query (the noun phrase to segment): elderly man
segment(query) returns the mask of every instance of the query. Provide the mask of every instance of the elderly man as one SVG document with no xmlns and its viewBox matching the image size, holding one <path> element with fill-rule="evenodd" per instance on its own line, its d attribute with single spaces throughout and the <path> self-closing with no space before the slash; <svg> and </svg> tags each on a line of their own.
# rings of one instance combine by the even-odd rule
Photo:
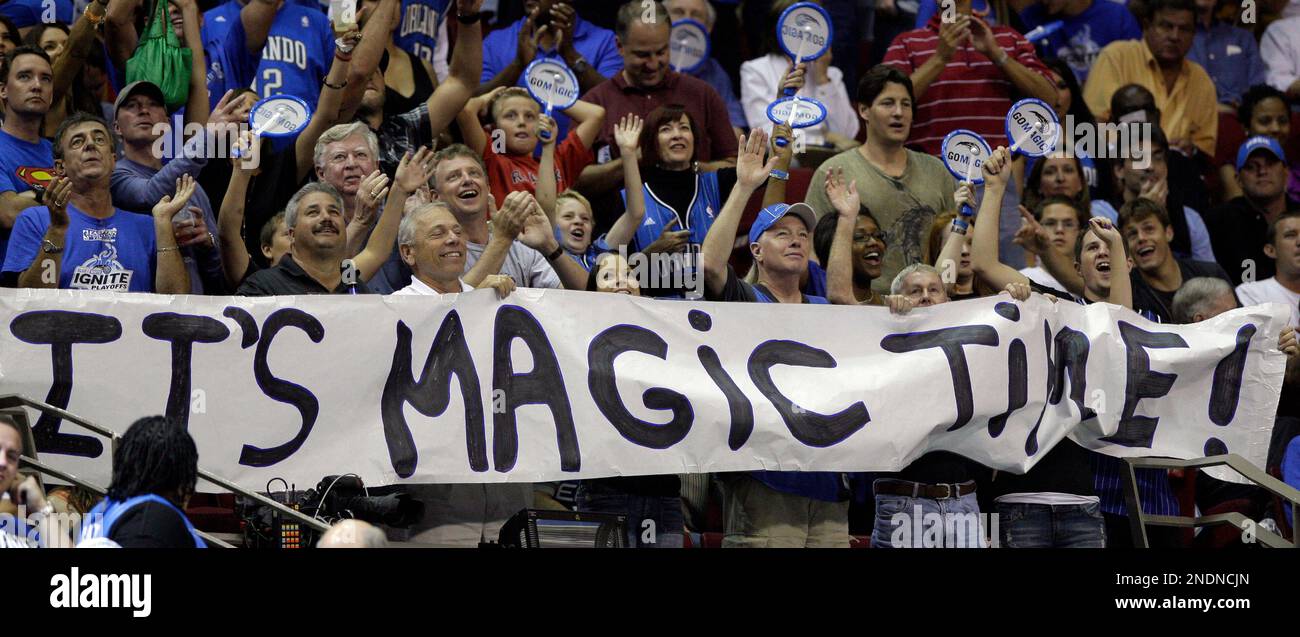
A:
<svg viewBox="0 0 1300 637">
<path fill-rule="evenodd" d="M 15 223 L 3 269 L 6 282 L 20 287 L 104 290 L 185 294 L 191 292 L 190 281 L 173 234 L 173 216 L 187 204 L 196 186 L 188 174 L 176 184 L 176 197 L 164 196 L 153 208 L 152 219 L 115 208 L 109 186 L 116 159 L 116 141 L 104 120 L 78 112 L 64 120 L 54 137 L 55 178 L 45 196 L 49 205 L 24 209 Z"/>
<path fill-rule="evenodd" d="M 689 74 L 709 84 L 726 103 L 732 126 L 738 137 L 747 125 L 747 120 L 743 106 L 737 96 L 729 75 L 715 57 L 711 57 L 699 68 Z M 717 16 L 716 10 L 708 0 L 665 0 L 665 4 L 673 21 L 690 19 L 704 24 L 708 33 L 712 34 Z"/>
<path fill-rule="evenodd" d="M 614 133 L 615 126 L 629 113 L 645 119 L 656 107 L 672 104 L 683 104 L 701 132 L 694 143 L 703 171 L 735 164 L 737 145 L 726 104 L 714 89 L 704 82 L 671 70 L 669 64 L 669 47 L 671 20 L 667 9 L 658 2 L 648 5 L 638 0 L 633 0 L 620 7 L 617 16 L 616 31 L 618 46 L 624 62 L 623 70 L 587 93 L 581 99 L 606 108 L 605 124 L 592 147 L 599 163 L 586 167 L 577 188 L 592 197 L 615 192 L 622 184 L 622 162 L 611 154 L 617 149 Z M 651 20 L 643 20 L 652 9 Z"/>
<path fill-rule="evenodd" d="M 740 279 L 728 263 L 744 207 L 754 191 L 765 182 L 777 159 L 763 163 L 767 138 L 760 130 L 746 140 L 742 138 L 743 148 L 737 162 L 737 182 L 701 246 L 706 299 L 711 301 L 828 304 L 826 298 L 802 294 L 800 280 L 807 270 L 816 216 L 808 204 L 774 204 L 762 210 L 749 231 L 749 248 L 759 275 L 753 285 Z M 830 472 L 752 472 L 725 475 L 725 528 L 723 547 L 848 547 L 847 491 L 842 474 Z"/>
<path fill-rule="evenodd" d="M 335 188 L 327 183 L 313 182 L 300 189 L 290 200 L 285 209 L 285 224 L 289 229 L 292 246 L 290 253 L 283 256 L 275 266 L 249 275 L 239 287 L 237 294 L 248 296 L 262 296 L 308 294 L 356 294 L 369 292 L 365 282 L 375 274 L 391 253 L 405 200 L 428 179 L 432 154 L 428 149 L 422 149 L 413 156 L 403 157 L 379 221 L 364 250 L 348 260 L 344 216 L 344 199 Z M 377 189 L 365 194 L 375 201 L 381 199 L 385 189 L 382 183 L 370 187 Z"/>
</svg>

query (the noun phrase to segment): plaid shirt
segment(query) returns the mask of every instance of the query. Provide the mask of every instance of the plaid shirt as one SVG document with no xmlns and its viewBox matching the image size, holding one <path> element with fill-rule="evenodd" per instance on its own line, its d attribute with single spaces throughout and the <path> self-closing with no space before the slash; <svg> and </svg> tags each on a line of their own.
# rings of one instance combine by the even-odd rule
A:
<svg viewBox="0 0 1300 637">
<path fill-rule="evenodd" d="M 413 152 L 422 145 L 433 145 L 433 134 L 429 118 L 427 102 L 407 112 L 385 118 L 376 133 L 379 145 L 378 162 L 381 171 L 393 178 L 404 153 Z"/>
</svg>

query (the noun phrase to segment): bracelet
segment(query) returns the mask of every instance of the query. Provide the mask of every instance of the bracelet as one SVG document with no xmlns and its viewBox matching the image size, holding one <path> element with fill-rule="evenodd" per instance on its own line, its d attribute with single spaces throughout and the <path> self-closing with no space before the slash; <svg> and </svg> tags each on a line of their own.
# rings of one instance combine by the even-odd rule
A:
<svg viewBox="0 0 1300 637">
<path fill-rule="evenodd" d="M 335 54 L 335 58 L 341 61 L 345 62 L 350 63 L 352 57 L 351 53 L 341 54 L 336 50 Z"/>
<path fill-rule="evenodd" d="M 547 261 L 553 261 L 561 257 L 564 253 L 564 249 L 563 245 L 558 245 L 556 249 L 548 255 L 546 257 Z"/>
<path fill-rule="evenodd" d="M 773 169 L 770 173 L 770 177 L 783 181 L 788 181 L 790 177 L 789 172 L 778 169 Z"/>
<path fill-rule="evenodd" d="M 345 88 L 348 83 L 346 79 L 343 80 L 342 84 L 337 85 L 329 83 L 327 78 L 323 83 L 324 86 L 333 89 L 337 90 L 341 90 Z"/>
<path fill-rule="evenodd" d="M 159 248 L 155 251 L 160 254 L 171 251 L 178 251 L 181 249 L 177 246 L 173 246 L 171 247 Z"/>
<path fill-rule="evenodd" d="M 356 45 L 348 46 L 345 39 L 341 37 L 335 39 L 336 51 L 336 56 L 339 51 L 350 56 Z"/>
<path fill-rule="evenodd" d="M 458 13 L 456 17 L 459 23 L 467 25 L 474 24 L 480 21 L 484 18 L 485 13 L 480 11 L 476 13 L 467 15 L 461 15 Z"/>
</svg>

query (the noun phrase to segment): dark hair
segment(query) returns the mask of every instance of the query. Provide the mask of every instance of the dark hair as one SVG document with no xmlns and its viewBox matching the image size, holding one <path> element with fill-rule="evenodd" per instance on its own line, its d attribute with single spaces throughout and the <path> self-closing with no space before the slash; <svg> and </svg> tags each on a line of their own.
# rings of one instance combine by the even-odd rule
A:
<svg viewBox="0 0 1300 637">
<path fill-rule="evenodd" d="M 831 211 L 830 213 L 822 215 L 815 226 L 813 234 L 814 251 L 821 265 L 825 268 L 829 262 L 831 249 L 838 224 L 837 220 L 839 216 L 837 212 Z M 867 206 L 863 204 L 859 208 L 857 217 L 870 219 L 879 228 L 879 223 Z"/>
<path fill-rule="evenodd" d="M 1129 130 L 1126 135 L 1129 147 L 1121 156 L 1127 159 L 1135 159 L 1139 153 L 1151 153 L 1157 150 L 1162 151 L 1167 157 L 1170 150 L 1169 140 L 1158 123 L 1133 123 L 1129 124 Z M 1138 146 L 1142 136 L 1137 132 L 1139 126 L 1150 125 L 1150 146 L 1145 148 Z M 1123 160 L 1118 160 L 1120 166 L 1123 167 Z"/>
<path fill-rule="evenodd" d="M 896 83 L 904 86 L 913 104 L 913 113 L 915 106 L 915 97 L 913 84 L 909 76 L 896 67 L 885 64 L 878 64 L 866 72 L 858 83 L 856 100 L 859 105 L 869 108 L 874 101 L 885 89 L 888 83 Z"/>
<path fill-rule="evenodd" d="M 1283 92 L 1268 84 L 1258 84 L 1250 87 L 1243 95 L 1236 114 L 1240 125 L 1248 131 L 1250 122 L 1253 118 L 1254 110 L 1259 104 L 1268 99 L 1273 98 L 1280 100 L 1285 108 L 1289 106 L 1286 96 Z"/>
<path fill-rule="evenodd" d="M 1130 224 L 1140 222 L 1153 216 L 1164 228 L 1172 225 L 1169 215 L 1163 206 L 1146 198 L 1138 198 L 1124 204 L 1119 211 L 1117 227 L 1121 230 Z"/>
<path fill-rule="evenodd" d="M 1041 181 L 1047 160 L 1061 158 L 1050 155 L 1036 160 L 1026 180 L 1026 185 L 1023 202 L 1027 209 L 1035 210 L 1042 204 Z M 1068 155 L 1067 157 L 1072 159 L 1079 177 L 1082 187 L 1079 194 L 1074 200 L 1085 210 L 1090 209 L 1091 199 L 1089 188 L 1081 160 L 1077 155 Z"/>
<path fill-rule="evenodd" d="M 14 44 L 17 45 L 21 43 L 21 36 L 20 31 L 12 19 L 6 16 L 0 16 L 0 25 L 4 26 L 9 34 Z"/>
<path fill-rule="evenodd" d="M 182 505 L 185 497 L 194 492 L 197 481 L 198 455 L 195 443 L 184 427 L 162 416 L 152 416 L 139 419 L 126 431 L 113 452 L 112 467 L 112 479 L 107 491 L 107 497 L 117 502 L 141 495 L 152 494 L 180 499 L 173 504 Z"/>
<path fill-rule="evenodd" d="M 53 145 L 53 159 L 58 160 L 63 159 L 64 155 L 62 144 L 65 134 L 74 126 L 89 122 L 96 123 L 103 127 L 108 136 L 112 152 L 115 157 L 118 150 L 117 138 L 112 128 L 101 117 L 84 112 L 78 111 L 73 113 L 63 120 L 52 139 Z"/>
<path fill-rule="evenodd" d="M 1265 244 L 1271 245 L 1275 242 L 1277 234 L 1277 229 L 1281 222 L 1288 219 L 1300 219 L 1300 212 L 1290 211 L 1286 211 L 1273 220 L 1267 227 L 1265 238 Z"/>
<path fill-rule="evenodd" d="M 284 222 L 285 213 L 282 209 L 265 222 L 260 230 L 259 241 L 261 247 L 267 247 L 272 245 L 276 231 L 277 225 Z"/>
<path fill-rule="evenodd" d="M 1053 205 L 1064 205 L 1073 209 L 1081 231 L 1087 228 L 1091 215 L 1089 209 L 1085 207 L 1077 200 L 1063 196 L 1057 195 L 1048 197 L 1038 202 L 1033 211 L 1035 219 L 1041 221 L 1042 214 L 1046 207 Z"/>
<path fill-rule="evenodd" d="M 46 31 L 52 28 L 60 30 L 66 35 L 70 35 L 70 30 L 68 26 L 61 23 L 41 23 L 32 27 L 23 39 L 23 44 L 36 48 L 40 48 L 40 39 Z"/>
<path fill-rule="evenodd" d="M 14 62 L 20 55 L 35 55 L 40 57 L 52 66 L 51 58 L 42 49 L 24 44 L 17 47 L 11 51 L 3 58 L 3 62 L 0 62 L 0 84 L 7 83 Z"/>
<path fill-rule="evenodd" d="M 1110 99 L 1110 121 L 1117 122 L 1120 116 L 1139 110 L 1152 110 L 1159 115 L 1159 111 L 1154 96 L 1147 88 L 1139 84 L 1127 84 L 1115 90 Z"/>
<path fill-rule="evenodd" d="M 621 6 L 616 14 L 615 33 L 620 42 L 625 41 L 631 25 L 634 21 L 640 21 L 645 11 L 644 1 L 640 0 L 631 0 Z M 671 26 L 671 17 L 662 2 L 653 1 L 655 24 L 666 24 Z"/>
<path fill-rule="evenodd" d="M 684 116 L 688 119 L 693 139 L 692 160 L 697 159 L 699 146 L 701 139 L 701 132 L 697 123 L 682 104 L 668 104 L 655 109 L 647 115 L 639 141 L 639 146 L 642 150 L 641 161 L 641 166 L 653 166 L 661 160 L 660 150 L 658 146 L 658 129 L 665 124 L 679 121 Z"/>
<path fill-rule="evenodd" d="M 1159 11 L 1185 11 L 1190 12 L 1195 20 L 1196 8 L 1193 0 L 1143 0 L 1130 4 L 1130 9 L 1146 28 Z"/>
<path fill-rule="evenodd" d="M 1070 67 L 1067 62 L 1059 58 L 1051 57 L 1042 60 L 1045 65 L 1059 76 L 1066 85 L 1071 94 L 1071 100 L 1066 113 L 1057 113 L 1063 121 L 1067 114 L 1073 117 L 1075 125 L 1080 123 L 1095 124 L 1095 119 L 1083 98 L 1083 92 L 1074 72 Z"/>
</svg>

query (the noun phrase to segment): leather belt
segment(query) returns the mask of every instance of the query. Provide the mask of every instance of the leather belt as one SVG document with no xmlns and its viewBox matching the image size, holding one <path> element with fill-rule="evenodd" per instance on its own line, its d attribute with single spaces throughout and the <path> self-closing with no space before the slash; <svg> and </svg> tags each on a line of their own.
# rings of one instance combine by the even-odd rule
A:
<svg viewBox="0 0 1300 637">
<path fill-rule="evenodd" d="M 973 480 L 955 484 L 929 484 L 890 479 L 879 479 L 874 484 L 874 493 L 878 495 L 892 495 L 931 499 L 937 500 L 942 499 L 956 498 L 975 493 L 976 489 L 976 484 Z"/>
</svg>

